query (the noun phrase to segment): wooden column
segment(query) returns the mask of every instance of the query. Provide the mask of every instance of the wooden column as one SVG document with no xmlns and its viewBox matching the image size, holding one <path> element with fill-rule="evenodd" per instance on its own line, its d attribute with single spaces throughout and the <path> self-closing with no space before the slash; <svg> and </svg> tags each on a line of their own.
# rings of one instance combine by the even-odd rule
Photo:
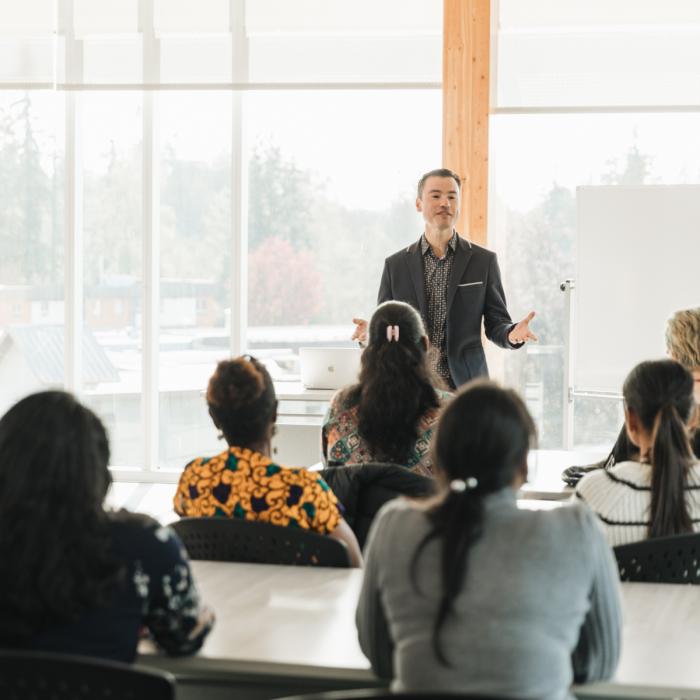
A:
<svg viewBox="0 0 700 700">
<path fill-rule="evenodd" d="M 459 233 L 484 246 L 487 240 L 488 172 L 488 144 L 490 29 L 490 0 L 444 0 L 443 91 L 443 165 L 457 172 L 462 179 L 462 209 L 458 225 Z"/>
</svg>

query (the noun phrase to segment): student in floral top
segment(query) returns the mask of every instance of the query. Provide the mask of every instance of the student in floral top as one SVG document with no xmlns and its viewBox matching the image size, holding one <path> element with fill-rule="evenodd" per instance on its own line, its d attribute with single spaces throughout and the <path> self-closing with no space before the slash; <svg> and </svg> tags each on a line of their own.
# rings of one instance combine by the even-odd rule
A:
<svg viewBox="0 0 700 700">
<path fill-rule="evenodd" d="M 264 366 L 255 358 L 244 356 L 220 362 L 209 383 L 206 396 L 211 418 L 230 447 L 217 456 L 195 458 L 184 468 L 174 500 L 175 511 L 183 517 L 231 517 L 268 522 L 276 525 L 303 528 L 341 540 L 347 545 L 351 561 L 356 566 L 361 566 L 361 553 L 354 534 L 340 514 L 336 498 L 319 474 L 304 469 L 288 468 L 274 463 L 270 457 L 277 410 L 277 401 L 271 378 Z"/>
<path fill-rule="evenodd" d="M 442 382 L 431 368 L 428 339 L 419 315 L 409 304 L 389 300 L 376 309 L 369 323 L 369 343 L 362 355 L 359 382 L 341 390 L 332 397 L 322 430 L 322 457 L 328 466 L 374 462 L 397 463 L 423 475 L 432 475 L 433 471 L 430 445 L 441 405 L 451 394 L 442 389 Z"/>
<path fill-rule="evenodd" d="M 103 502 L 110 484 L 108 437 L 100 420 L 70 394 L 60 391 L 46 391 L 29 396 L 11 408 L 0 421 L 0 579 L 0 647 L 86 655 L 128 662 L 135 659 L 138 641 L 144 627 L 165 652 L 178 655 L 197 651 L 213 623 L 213 615 L 200 604 L 185 551 L 175 533 L 147 517 L 122 511 L 114 514 L 103 509 Z"/>
</svg>

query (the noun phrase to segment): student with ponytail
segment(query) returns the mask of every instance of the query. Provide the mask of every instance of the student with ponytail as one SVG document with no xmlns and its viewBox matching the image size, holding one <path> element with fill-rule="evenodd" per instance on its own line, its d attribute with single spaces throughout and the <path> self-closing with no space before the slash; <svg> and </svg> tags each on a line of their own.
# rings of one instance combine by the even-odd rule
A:
<svg viewBox="0 0 700 700">
<path fill-rule="evenodd" d="M 557 699 L 570 698 L 571 681 L 588 682 L 611 677 L 619 657 L 621 620 L 617 568 L 596 519 L 589 509 L 575 504 L 548 511 L 519 510 L 515 495 L 527 476 L 527 454 L 536 429 L 521 399 L 514 393 L 482 379 L 464 386 L 442 413 L 433 446 L 440 493 L 428 502 L 393 501 L 384 507 L 373 526 L 365 552 L 365 576 L 356 613 L 360 645 L 379 676 L 393 679 L 392 690 L 402 692 L 450 692 L 481 696 Z"/>
<path fill-rule="evenodd" d="M 422 474 L 432 475 L 430 445 L 441 402 L 451 395 L 440 389 L 441 381 L 431 369 L 428 354 L 428 340 L 419 314 L 409 304 L 390 300 L 377 308 L 369 323 L 368 345 L 363 353 L 358 383 L 340 390 L 332 399 L 322 429 L 322 445 L 323 457 L 328 466 L 338 466 L 351 463 L 384 462 L 402 465 Z"/>
<path fill-rule="evenodd" d="M 693 378 L 689 371 L 673 359 L 644 362 L 636 366 L 626 379 L 623 388 L 626 427 L 629 438 L 640 450 L 640 461 L 625 461 L 608 470 L 593 471 L 579 482 L 576 493 L 578 499 L 587 503 L 604 523 L 608 541 L 613 546 L 644 539 L 700 531 L 700 467 L 693 453 L 689 436 L 689 424 L 694 415 Z"/>
</svg>

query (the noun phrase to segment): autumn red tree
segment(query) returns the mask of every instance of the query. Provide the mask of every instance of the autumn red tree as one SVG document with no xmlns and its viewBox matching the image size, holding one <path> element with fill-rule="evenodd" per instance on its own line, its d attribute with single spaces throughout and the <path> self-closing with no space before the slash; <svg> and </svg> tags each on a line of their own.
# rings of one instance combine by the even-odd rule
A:
<svg viewBox="0 0 700 700">
<path fill-rule="evenodd" d="M 274 325 L 301 325 L 311 323 L 322 307 L 322 279 L 317 267 L 317 261 L 312 251 L 308 249 L 297 250 L 288 240 L 280 236 L 272 236 L 265 239 L 250 253 L 248 269 L 249 279 L 249 324 L 253 326 Z"/>
</svg>

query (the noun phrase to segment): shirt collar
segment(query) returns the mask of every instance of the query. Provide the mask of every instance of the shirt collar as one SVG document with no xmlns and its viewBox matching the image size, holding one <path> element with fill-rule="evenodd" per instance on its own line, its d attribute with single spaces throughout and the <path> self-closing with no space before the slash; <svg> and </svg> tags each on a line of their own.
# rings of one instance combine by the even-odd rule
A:
<svg viewBox="0 0 700 700">
<path fill-rule="evenodd" d="M 420 242 L 422 255 L 425 256 L 427 252 L 431 249 L 430 245 L 426 237 L 424 232 L 421 236 Z M 456 251 L 457 243 L 457 234 L 456 230 L 453 230 L 453 234 L 448 243 L 448 250 L 450 250 L 454 253 Z"/>
</svg>

